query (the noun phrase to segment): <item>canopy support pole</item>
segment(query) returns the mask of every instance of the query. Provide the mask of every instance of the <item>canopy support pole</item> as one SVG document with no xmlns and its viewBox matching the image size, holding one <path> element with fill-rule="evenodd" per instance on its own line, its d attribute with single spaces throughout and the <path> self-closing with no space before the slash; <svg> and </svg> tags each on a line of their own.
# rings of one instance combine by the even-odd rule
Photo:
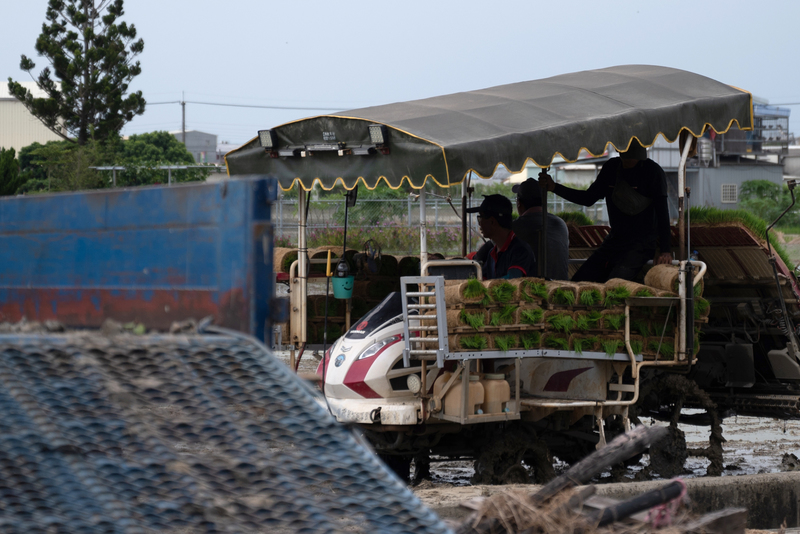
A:
<svg viewBox="0 0 800 534">
<path fill-rule="evenodd" d="M 467 207 L 467 199 L 468 177 L 466 177 L 461 183 L 461 205 L 462 209 L 461 216 L 461 257 L 466 258 L 468 251 L 467 219 L 468 215 L 466 211 Z"/>
<path fill-rule="evenodd" d="M 308 194 L 300 184 L 298 187 L 298 209 L 299 213 L 298 230 L 298 269 L 299 289 L 301 296 L 300 302 L 302 306 L 307 306 L 308 261 L 307 246 L 307 209 L 306 198 Z M 301 333 L 299 343 L 307 343 L 307 323 L 305 310 L 301 310 Z"/>
<path fill-rule="evenodd" d="M 685 207 L 686 179 L 686 166 L 689 154 L 692 147 L 692 143 L 688 136 L 681 152 L 681 158 L 678 169 L 678 237 L 679 241 L 678 254 L 678 260 L 684 260 L 688 259 L 688 253 L 686 249 L 686 242 Z"/>
<path fill-rule="evenodd" d="M 418 199 L 420 203 L 420 250 L 421 272 L 424 272 L 424 268 L 428 261 L 427 237 L 426 206 L 426 191 L 424 187 L 420 191 Z"/>
<path fill-rule="evenodd" d="M 546 278 L 547 274 L 547 230 L 548 216 L 548 192 L 545 181 L 541 179 L 548 174 L 549 167 L 542 169 L 539 174 L 539 183 L 541 190 L 541 208 L 542 222 L 539 240 L 539 250 L 535 252 L 538 254 L 538 262 L 537 260 L 538 269 L 537 276 L 541 278 Z"/>
</svg>

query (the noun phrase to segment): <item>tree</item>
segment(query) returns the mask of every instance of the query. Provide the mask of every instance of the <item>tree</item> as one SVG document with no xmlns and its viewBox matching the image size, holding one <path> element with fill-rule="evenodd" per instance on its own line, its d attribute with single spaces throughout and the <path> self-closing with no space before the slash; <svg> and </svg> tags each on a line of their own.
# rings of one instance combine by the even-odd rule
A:
<svg viewBox="0 0 800 534">
<path fill-rule="evenodd" d="M 168 174 L 166 170 L 157 169 L 158 166 L 169 165 L 195 165 L 194 158 L 182 143 L 173 135 L 165 131 L 159 131 L 129 136 L 127 140 L 121 141 L 116 147 L 113 159 L 114 165 L 127 167 L 127 170 L 118 173 L 118 185 L 128 186 L 161 183 L 168 183 Z M 173 181 L 179 182 L 205 180 L 209 172 L 202 169 L 185 169 L 172 172 Z"/>
<path fill-rule="evenodd" d="M 21 176 L 19 170 L 19 164 L 16 158 L 15 149 L 6 149 L 0 148 L 0 196 L 5 196 L 14 195 L 22 184 L 24 180 Z"/>
<path fill-rule="evenodd" d="M 753 180 L 743 182 L 740 193 L 740 207 L 763 219 L 770 225 L 791 203 L 791 195 L 786 185 L 779 185 L 766 180 Z M 782 218 L 778 226 L 797 225 L 800 207 L 796 206 Z"/>
<path fill-rule="evenodd" d="M 45 22 L 35 45 L 36 52 L 47 59 L 52 67 L 43 68 L 36 79 L 38 87 L 48 96 L 38 99 L 20 84 L 9 78 L 8 91 L 22 102 L 30 112 L 52 131 L 66 140 L 75 142 L 82 147 L 91 139 L 102 141 L 117 135 L 125 124 L 144 112 L 145 102 L 140 90 L 126 95 L 131 80 L 142 72 L 139 62 L 132 60 L 144 49 L 143 39 L 136 40 L 136 27 L 117 20 L 123 15 L 123 0 L 49 0 Z M 30 74 L 36 64 L 23 54 L 19 67 Z"/>
</svg>

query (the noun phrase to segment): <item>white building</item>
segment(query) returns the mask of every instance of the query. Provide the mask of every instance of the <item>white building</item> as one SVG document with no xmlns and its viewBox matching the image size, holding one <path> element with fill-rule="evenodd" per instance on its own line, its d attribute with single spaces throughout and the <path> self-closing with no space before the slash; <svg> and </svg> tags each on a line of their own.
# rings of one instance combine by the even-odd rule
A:
<svg viewBox="0 0 800 534">
<path fill-rule="evenodd" d="M 28 111 L 22 103 L 9 94 L 7 82 L 0 82 L 0 148 L 13 148 L 18 154 L 20 149 L 35 142 L 44 144 L 50 141 L 59 141 L 63 139 L 54 133 L 46 127 Z M 20 82 L 26 89 L 30 90 L 34 97 L 42 97 L 46 96 L 38 87 L 35 82 Z"/>
<path fill-rule="evenodd" d="M 195 130 L 185 130 L 185 146 L 194 158 L 196 163 L 200 164 L 209 163 L 216 163 L 217 145 L 217 135 L 207 133 Z M 178 130 L 168 132 L 176 137 L 179 141 L 183 142 L 183 131 Z"/>
</svg>

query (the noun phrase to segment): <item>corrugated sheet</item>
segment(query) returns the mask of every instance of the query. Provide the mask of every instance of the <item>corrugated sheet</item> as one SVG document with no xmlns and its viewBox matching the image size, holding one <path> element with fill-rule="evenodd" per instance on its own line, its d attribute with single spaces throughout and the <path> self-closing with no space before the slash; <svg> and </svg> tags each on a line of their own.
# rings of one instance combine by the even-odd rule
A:
<svg viewBox="0 0 800 534">
<path fill-rule="evenodd" d="M 445 533 L 449 529 L 406 488 L 347 427 L 337 424 L 306 384 L 250 337 L 229 335 L 129 336 L 81 335 L 0 335 L 0 517 L 0 531 L 7 533 L 55 532 L 84 533 L 96 532 L 363 533 Z"/>
<path fill-rule="evenodd" d="M 18 153 L 20 149 L 35 142 L 44 144 L 50 141 L 63 139 L 43 125 L 39 120 L 32 116 L 19 101 L 7 99 L 0 99 L 0 148 L 13 148 Z"/>
</svg>

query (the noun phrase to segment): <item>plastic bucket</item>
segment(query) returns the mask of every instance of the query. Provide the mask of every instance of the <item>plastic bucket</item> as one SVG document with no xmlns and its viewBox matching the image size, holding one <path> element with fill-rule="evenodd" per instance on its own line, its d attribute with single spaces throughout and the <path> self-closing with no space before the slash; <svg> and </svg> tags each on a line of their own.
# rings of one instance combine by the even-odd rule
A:
<svg viewBox="0 0 800 534">
<path fill-rule="evenodd" d="M 341 277 L 333 277 L 332 280 L 334 297 L 338 299 L 350 299 L 352 296 L 354 284 L 354 276 Z"/>
</svg>

